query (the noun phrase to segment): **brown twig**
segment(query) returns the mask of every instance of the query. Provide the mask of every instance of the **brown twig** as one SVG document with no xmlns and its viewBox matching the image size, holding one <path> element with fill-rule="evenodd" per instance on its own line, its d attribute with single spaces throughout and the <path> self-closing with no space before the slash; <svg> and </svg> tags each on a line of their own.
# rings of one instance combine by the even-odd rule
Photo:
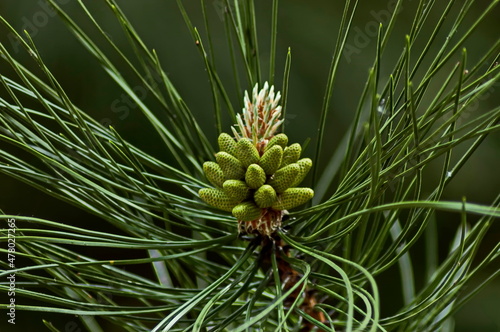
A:
<svg viewBox="0 0 500 332">
<path fill-rule="evenodd" d="M 262 237 L 261 245 L 262 247 L 262 268 L 267 271 L 272 267 L 272 255 L 275 255 L 280 280 L 283 292 L 287 292 L 300 282 L 302 275 L 283 257 L 291 257 L 290 248 L 275 232 L 271 237 Z M 315 295 L 315 291 L 307 288 L 304 292 L 301 292 L 301 288 L 297 287 L 284 301 L 285 306 L 289 307 L 294 303 L 298 296 L 303 296 L 304 298 L 299 308 L 307 314 L 318 321 L 322 322 L 326 321 L 324 314 L 314 308 L 318 302 Z M 311 331 L 317 326 L 305 320 L 300 331 L 303 332 Z"/>
</svg>

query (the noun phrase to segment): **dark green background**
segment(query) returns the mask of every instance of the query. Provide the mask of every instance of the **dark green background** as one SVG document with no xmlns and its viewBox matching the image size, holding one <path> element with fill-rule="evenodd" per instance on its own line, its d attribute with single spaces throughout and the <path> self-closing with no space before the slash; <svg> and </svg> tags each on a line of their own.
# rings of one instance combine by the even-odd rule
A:
<svg viewBox="0 0 500 332">
<path fill-rule="evenodd" d="M 46 63 L 70 96 L 74 103 L 105 124 L 112 124 L 123 136 L 138 146 L 160 158 L 165 159 L 165 150 L 135 107 L 129 106 L 122 100 L 122 93 L 58 19 L 47 14 L 39 1 L 3 0 L 0 4 L 0 13 L 19 31 L 24 28 L 30 32 Z M 292 65 L 288 100 L 286 130 L 292 141 L 302 142 L 308 138 L 313 139 L 306 154 L 312 155 L 328 71 L 343 7 L 343 1 L 317 1 L 281 0 L 280 5 L 277 46 L 276 85 L 281 86 L 284 61 L 288 47 L 292 49 Z M 212 100 L 207 75 L 197 48 L 192 39 L 173 0 L 167 1 L 152 0 L 148 1 L 118 1 L 149 48 L 156 50 L 166 72 L 211 139 L 215 143 L 215 131 Z M 334 92 L 322 162 L 327 162 L 330 155 L 349 128 L 369 68 L 373 62 L 376 37 L 364 38 L 365 45 L 358 47 L 360 52 L 342 60 Z M 469 201 L 488 204 L 499 192 L 500 141 L 498 133 L 489 138 L 447 189 L 443 198 L 447 200 L 459 200 L 465 195 Z M 90 215 L 44 195 L 25 185 L 0 175 L 0 208 L 10 214 L 26 215 L 99 228 L 105 227 Z M 500 285 L 498 281 L 482 292 L 456 315 L 457 331 L 500 331 L 499 307 Z M 219 0 L 207 1 L 211 17 L 212 39 L 217 58 L 217 68 L 230 93 L 235 109 L 239 110 L 241 104 L 232 80 L 232 69 L 228 61 L 228 48 L 218 13 L 220 9 Z M 382 70 L 382 83 L 386 82 L 388 74 L 404 46 L 404 37 L 409 31 L 417 1 L 405 1 L 397 25 L 385 54 Z M 499 38 L 500 24 L 498 19 L 500 12 L 497 8 L 467 43 L 468 59 L 472 63 Z M 365 1 L 361 2 L 353 24 L 353 32 L 347 42 L 354 47 L 361 30 L 364 35 L 377 21 L 374 16 L 382 17 L 394 1 Z M 263 81 L 268 78 L 270 15 L 270 1 L 257 1 L 260 49 L 263 67 Z M 104 1 L 85 1 L 97 19 L 115 42 L 128 50 L 125 39 Z M 41 318 L 51 316 L 17 311 L 17 330 L 5 324 L 6 319 L 0 317 L 0 331 L 14 331 L 28 330 L 28 322 L 39 328 Z M 10 40 L 4 28 L 0 32 L 0 39 L 21 62 L 31 68 L 35 68 L 33 61 Z M 381 278 L 382 299 L 387 305 L 387 314 L 400 301 L 393 299 L 391 289 L 397 289 L 390 278 Z M 93 36 L 96 32 L 78 9 L 74 0 L 60 0 L 61 6 L 74 15 L 75 20 L 90 28 L 87 32 Z M 184 1 L 196 27 L 204 29 L 198 1 Z M 481 102 L 478 109 L 470 113 L 470 117 L 499 104 L 498 84 L 490 97 Z M 438 226 L 444 229 L 459 222 L 459 215 L 437 213 Z M 52 320 L 60 329 L 77 332 L 78 326 L 72 329 L 73 317 L 57 316 Z M 465 21 L 471 23 L 490 1 L 478 1 Z M 498 226 L 486 240 L 490 247 L 497 242 L 500 235 Z M 437 8 L 431 15 L 433 21 L 438 19 L 446 2 L 438 1 Z M 430 24 L 424 30 L 417 47 L 425 42 L 434 25 Z M 430 187 L 441 169 L 435 168 L 427 172 Z M 2 61 L 0 72 L 6 74 L 11 72 Z M 225 129 L 231 124 L 226 116 L 224 121 Z M 439 35 L 440 41 L 447 37 L 444 33 Z M 95 253 L 109 257 L 111 253 Z M 125 117 L 124 106 L 130 111 Z M 442 250 L 446 253 L 447 243 Z"/>
</svg>

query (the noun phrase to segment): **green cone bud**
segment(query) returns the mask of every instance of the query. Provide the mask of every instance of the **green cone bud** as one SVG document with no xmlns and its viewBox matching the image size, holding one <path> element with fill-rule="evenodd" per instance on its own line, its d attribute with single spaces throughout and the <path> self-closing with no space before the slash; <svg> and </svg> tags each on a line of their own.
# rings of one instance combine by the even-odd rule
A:
<svg viewBox="0 0 500 332">
<path fill-rule="evenodd" d="M 203 169 L 206 176 L 209 181 L 215 186 L 221 188 L 225 179 L 224 174 L 221 168 L 218 164 L 214 162 L 208 161 L 203 164 Z"/>
<path fill-rule="evenodd" d="M 225 192 L 220 189 L 208 188 L 204 188 L 199 191 L 199 195 L 201 199 L 210 205 L 219 209 L 226 211 L 231 212 L 237 203 L 232 200 Z"/>
<path fill-rule="evenodd" d="M 221 133 L 218 138 L 218 143 L 220 151 L 226 152 L 236 157 L 236 153 L 237 147 L 236 141 L 228 134 L 226 133 Z"/>
<path fill-rule="evenodd" d="M 256 164 L 251 164 L 247 169 L 247 170 L 245 174 L 245 179 L 246 183 L 249 187 L 253 189 L 257 189 L 263 185 L 265 183 L 266 179 L 266 175 L 262 167 Z"/>
<path fill-rule="evenodd" d="M 258 163 L 260 158 L 258 151 L 254 144 L 252 140 L 247 138 L 243 138 L 237 142 L 237 151 L 236 151 L 238 159 L 242 162 L 243 167 L 247 168 L 249 165 Z"/>
<path fill-rule="evenodd" d="M 250 189 L 243 180 L 226 180 L 223 184 L 223 189 L 226 194 L 234 201 L 236 202 L 240 202 L 247 198 L 250 194 Z"/>
<path fill-rule="evenodd" d="M 299 164 L 293 163 L 278 170 L 268 184 L 272 186 L 278 194 L 279 193 L 283 192 L 290 187 L 295 181 L 299 173 L 300 169 Z"/>
<path fill-rule="evenodd" d="M 314 196 L 314 191 L 309 188 L 289 188 L 278 196 L 277 200 L 272 206 L 273 209 L 280 210 L 288 210 L 303 204 L 309 200 Z"/>
<path fill-rule="evenodd" d="M 298 164 L 300 168 L 299 173 L 295 181 L 292 185 L 292 187 L 294 187 L 301 183 L 307 175 L 309 171 L 312 167 L 312 160 L 309 158 L 302 158 L 304 159 L 300 159 L 297 163 Z"/>
<path fill-rule="evenodd" d="M 283 155 L 283 156 L 280 168 L 296 162 L 299 160 L 302 151 L 301 149 L 301 145 L 297 143 L 295 143 L 285 148 Z"/>
<path fill-rule="evenodd" d="M 271 175 L 275 173 L 278 169 L 282 163 L 283 149 L 280 145 L 275 145 L 270 148 L 266 150 L 266 151 L 262 156 L 260 160 L 260 165 L 267 175 Z"/>
<path fill-rule="evenodd" d="M 254 199 L 257 205 L 261 208 L 266 208 L 270 207 L 275 203 L 277 199 L 277 195 L 275 190 L 274 189 L 274 188 L 269 185 L 263 185 L 256 191 L 254 195 Z"/>
<path fill-rule="evenodd" d="M 216 155 L 216 160 L 223 172 L 225 179 L 242 179 L 244 175 L 245 171 L 241 163 L 238 159 L 226 152 L 218 152 Z"/>
<path fill-rule="evenodd" d="M 266 146 L 264 150 L 264 152 L 265 152 L 273 146 L 275 145 L 279 145 L 280 146 L 284 149 L 288 143 L 288 138 L 285 134 L 281 133 L 277 135 L 273 136 Z"/>
<path fill-rule="evenodd" d="M 261 211 L 261 209 L 256 206 L 255 203 L 251 202 L 244 202 L 237 205 L 232 209 L 232 213 L 238 220 L 245 221 L 249 221 L 254 220 L 260 217 Z"/>
</svg>

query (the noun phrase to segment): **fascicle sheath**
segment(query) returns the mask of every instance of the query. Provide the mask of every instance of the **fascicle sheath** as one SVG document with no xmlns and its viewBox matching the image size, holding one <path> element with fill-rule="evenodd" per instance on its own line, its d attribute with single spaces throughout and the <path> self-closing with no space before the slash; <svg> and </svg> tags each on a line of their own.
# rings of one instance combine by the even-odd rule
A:
<svg viewBox="0 0 500 332">
<path fill-rule="evenodd" d="M 301 183 L 307 175 L 309 171 L 312 167 L 312 160 L 309 158 L 304 158 L 299 160 L 296 164 L 298 164 L 300 168 L 299 172 L 296 179 L 292 185 L 291 187 L 294 187 Z"/>
<path fill-rule="evenodd" d="M 244 202 L 237 205 L 232 209 L 232 213 L 238 220 L 245 221 L 251 221 L 256 219 L 260 217 L 261 211 L 261 209 L 255 205 L 256 204 L 250 201 L 248 202 Z"/>
<path fill-rule="evenodd" d="M 231 212 L 237 203 L 228 196 L 225 192 L 220 189 L 208 188 L 204 188 L 199 190 L 199 195 L 201 199 L 210 205 L 219 209 L 225 211 Z"/>
<path fill-rule="evenodd" d="M 264 149 L 264 153 L 265 152 L 273 146 L 275 145 L 279 145 L 280 146 L 284 149 L 288 143 L 288 138 L 285 134 L 281 133 L 280 133 L 271 138 Z"/>
<path fill-rule="evenodd" d="M 224 174 L 221 168 L 217 163 L 210 161 L 203 163 L 203 169 L 206 176 L 209 181 L 215 186 L 221 188 L 225 180 Z"/>
<path fill-rule="evenodd" d="M 284 149 L 283 156 L 280 168 L 296 162 L 299 160 L 302 151 L 301 146 L 300 144 L 296 143 L 292 144 Z"/>
<path fill-rule="evenodd" d="M 253 164 L 249 165 L 245 174 L 245 181 L 248 186 L 249 187 L 253 189 L 257 189 L 263 185 L 265 183 L 266 179 L 266 175 L 262 167 L 256 164 Z"/>
<path fill-rule="evenodd" d="M 254 199 L 258 207 L 262 208 L 266 208 L 270 207 L 275 203 L 277 199 L 277 195 L 276 192 L 272 186 L 268 185 L 262 185 L 254 194 Z"/>
<path fill-rule="evenodd" d="M 296 207 L 305 203 L 311 199 L 314 195 L 314 191 L 310 188 L 290 188 L 285 191 L 279 195 L 276 201 L 272 206 L 273 209 L 280 210 L 288 210 Z"/>
<path fill-rule="evenodd" d="M 245 171 L 240 161 L 235 157 L 226 152 L 218 152 L 216 155 L 216 159 L 223 172 L 226 179 L 243 179 Z"/>
<path fill-rule="evenodd" d="M 236 157 L 237 144 L 235 140 L 229 134 L 225 133 L 221 133 L 218 138 L 218 143 L 220 151 L 226 152 Z"/>
<path fill-rule="evenodd" d="M 238 202 L 238 203 L 249 197 L 250 193 L 250 189 L 243 180 L 226 180 L 223 184 L 223 189 L 226 194 L 234 201 Z"/>
<path fill-rule="evenodd" d="M 271 175 L 275 173 L 278 169 L 282 162 L 283 152 L 283 148 L 279 145 L 275 145 L 270 148 L 266 150 L 266 151 L 262 156 L 260 160 L 260 165 L 267 175 Z"/>
<path fill-rule="evenodd" d="M 247 138 L 243 138 L 237 142 L 237 149 L 236 153 L 238 158 L 242 164 L 246 169 L 249 165 L 258 163 L 260 158 L 259 153 L 252 140 Z"/>
<path fill-rule="evenodd" d="M 299 164 L 294 163 L 280 169 L 276 172 L 272 178 L 268 183 L 270 185 L 274 188 L 277 193 L 280 193 L 291 187 L 291 186 L 295 181 L 300 170 Z"/>
</svg>

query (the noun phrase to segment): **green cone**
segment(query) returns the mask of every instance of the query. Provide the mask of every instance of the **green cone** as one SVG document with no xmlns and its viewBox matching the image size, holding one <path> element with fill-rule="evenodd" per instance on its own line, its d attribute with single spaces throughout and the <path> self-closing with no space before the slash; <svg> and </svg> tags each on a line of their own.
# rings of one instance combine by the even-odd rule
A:
<svg viewBox="0 0 500 332">
<path fill-rule="evenodd" d="M 201 199 L 210 205 L 219 209 L 225 211 L 231 212 L 234 207 L 237 203 L 232 200 L 225 192 L 220 189 L 208 188 L 204 188 L 199 190 L 199 195 Z"/>
<path fill-rule="evenodd" d="M 215 186 L 221 188 L 225 179 L 224 174 L 221 168 L 217 163 L 210 161 L 203 163 L 203 169 L 206 176 L 209 181 Z"/>
<path fill-rule="evenodd" d="M 246 169 L 249 165 L 258 163 L 260 158 L 259 153 L 252 140 L 247 138 L 242 138 L 237 143 L 237 149 L 236 153 L 238 158 L 242 164 Z"/>
<path fill-rule="evenodd" d="M 260 160 L 260 165 L 267 175 L 271 175 L 275 173 L 278 169 L 282 163 L 283 149 L 280 145 L 275 145 L 270 148 L 266 150 L 266 151 L 262 156 Z"/>
<path fill-rule="evenodd" d="M 268 143 L 264 149 L 264 153 L 265 152 L 273 146 L 275 145 L 279 145 L 280 146 L 284 149 L 288 143 L 288 138 L 285 134 L 281 133 L 277 135 L 276 135 L 273 137 L 271 139 Z"/>
<path fill-rule="evenodd" d="M 294 163 L 280 169 L 275 173 L 273 177 L 268 183 L 270 185 L 274 188 L 277 193 L 280 193 L 291 187 L 291 186 L 295 181 L 300 170 L 299 164 Z"/>
<path fill-rule="evenodd" d="M 228 134 L 226 133 L 221 133 L 218 138 L 218 143 L 220 151 L 226 152 L 236 157 L 236 153 L 237 147 L 236 141 Z"/>
<path fill-rule="evenodd" d="M 268 185 L 263 185 L 256 191 L 254 195 L 254 199 L 257 205 L 261 208 L 266 208 L 270 207 L 276 202 L 277 196 L 276 192 L 272 186 Z"/>
<path fill-rule="evenodd" d="M 256 164 L 251 164 L 247 169 L 247 170 L 245 174 L 245 179 L 246 183 L 249 187 L 253 189 L 257 189 L 263 185 L 265 183 L 266 179 L 266 175 L 262 167 Z"/>
<path fill-rule="evenodd" d="M 217 162 L 222 170 L 226 179 L 242 179 L 244 175 L 245 171 L 240 161 L 236 158 L 226 152 L 218 152 L 216 155 Z"/>
<path fill-rule="evenodd" d="M 289 188 L 278 196 L 277 200 L 272 206 L 273 209 L 280 210 L 288 210 L 303 204 L 310 200 L 314 195 L 314 191 L 309 188 Z"/>
<path fill-rule="evenodd" d="M 301 145 L 297 143 L 295 143 L 285 148 L 283 155 L 283 156 L 280 168 L 296 162 L 299 160 L 302 151 L 301 149 Z"/>
<path fill-rule="evenodd" d="M 243 180 L 226 180 L 223 184 L 223 189 L 226 194 L 234 201 L 236 202 L 240 202 L 247 198 L 250 194 L 250 189 Z"/>
<path fill-rule="evenodd" d="M 309 171 L 312 167 L 312 160 L 309 158 L 302 158 L 304 159 L 300 159 L 297 163 L 299 165 L 300 169 L 296 179 L 292 185 L 291 187 L 294 187 L 301 183 L 307 175 Z"/>
<path fill-rule="evenodd" d="M 251 202 L 244 202 L 237 205 L 232 209 L 232 213 L 238 220 L 245 221 L 249 221 L 254 220 L 260 217 L 261 211 L 261 209 L 256 206 L 255 203 Z"/>
</svg>

